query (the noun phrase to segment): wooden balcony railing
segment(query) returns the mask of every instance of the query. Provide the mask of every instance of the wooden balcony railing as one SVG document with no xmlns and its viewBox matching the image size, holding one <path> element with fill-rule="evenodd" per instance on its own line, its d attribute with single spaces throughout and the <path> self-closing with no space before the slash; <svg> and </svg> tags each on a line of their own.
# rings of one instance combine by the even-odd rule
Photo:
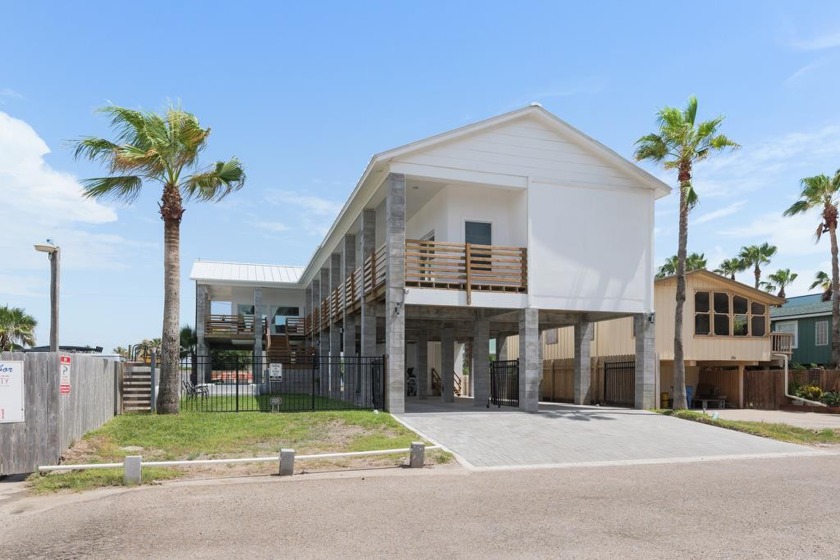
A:
<svg viewBox="0 0 840 560">
<path fill-rule="evenodd" d="M 407 240 L 405 256 L 405 285 L 414 287 L 461 290 L 466 291 L 467 303 L 471 304 L 472 291 L 483 291 L 523 293 L 527 292 L 527 248 L 411 240 Z M 305 319 L 303 326 L 306 336 L 313 336 L 341 320 L 346 309 L 355 309 L 365 298 L 372 297 L 385 284 L 387 247 L 383 245 L 368 255 L 363 264 L 347 277 L 342 285 L 335 287 Z"/>
<path fill-rule="evenodd" d="M 792 354 L 793 350 L 793 334 L 784 332 L 771 332 L 772 353 L 777 353 L 786 354 L 789 358 Z"/>
<path fill-rule="evenodd" d="M 405 258 L 405 286 L 427 288 L 464 290 L 467 294 L 467 303 L 471 304 L 471 291 L 513 292 L 527 293 L 527 248 L 454 243 L 414 240 L 407 240 Z"/>
<path fill-rule="evenodd" d="M 224 315 L 214 314 L 208 316 L 205 321 L 205 336 L 211 337 L 232 338 L 253 338 L 255 334 L 255 317 L 252 315 Z M 268 324 L 267 319 L 263 319 L 263 334 L 268 333 Z"/>
</svg>

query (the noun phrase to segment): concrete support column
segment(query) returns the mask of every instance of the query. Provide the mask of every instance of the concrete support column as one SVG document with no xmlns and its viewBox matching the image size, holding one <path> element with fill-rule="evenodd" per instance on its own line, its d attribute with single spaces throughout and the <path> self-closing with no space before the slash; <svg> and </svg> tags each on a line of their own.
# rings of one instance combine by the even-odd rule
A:
<svg viewBox="0 0 840 560">
<path fill-rule="evenodd" d="M 369 361 L 376 353 L 377 327 L 376 322 L 376 306 L 373 297 L 363 295 L 369 288 L 363 278 L 361 311 L 360 318 L 360 354 Z M 374 252 L 375 248 L 376 211 L 372 209 L 364 209 L 361 217 L 359 266 L 363 267 L 366 258 Z M 361 383 L 360 396 L 362 403 L 369 403 L 371 399 L 371 381 L 369 365 L 364 365 L 358 376 Z"/>
<path fill-rule="evenodd" d="M 508 354 L 508 337 L 505 335 L 500 335 L 496 337 L 496 359 L 499 361 L 505 361 L 509 359 Z"/>
<path fill-rule="evenodd" d="M 262 357 L 263 349 L 264 324 L 263 319 L 264 312 L 262 288 L 256 287 L 253 294 L 254 310 L 254 333 L 255 337 L 253 350 L 254 354 L 255 362 Z M 255 378 L 257 372 L 254 372 Z"/>
<path fill-rule="evenodd" d="M 195 325 L 197 342 L 196 349 L 196 354 L 199 358 L 197 363 L 193 365 L 196 376 L 195 383 L 206 383 L 210 381 L 211 364 L 209 358 L 209 348 L 206 339 L 206 322 L 207 318 L 210 313 L 210 303 L 207 285 L 197 285 L 196 300 L 196 321 Z M 199 372 L 199 367 L 203 370 Z"/>
<path fill-rule="evenodd" d="M 342 384 L 341 373 L 341 361 L 342 328 L 340 322 L 333 322 L 331 318 L 329 332 L 329 354 L 331 358 L 331 364 L 329 374 L 329 395 L 334 399 L 340 398 Z M 342 255 L 338 253 L 331 255 L 329 272 L 330 286 L 330 294 L 342 285 L 343 281 L 342 262 Z"/>
<path fill-rule="evenodd" d="M 655 380 L 656 365 L 655 360 L 655 327 L 652 314 L 644 313 L 634 315 L 636 356 L 635 363 L 635 391 L 634 408 L 639 409 L 650 409 L 656 407 Z"/>
<path fill-rule="evenodd" d="M 323 328 L 319 334 L 319 354 L 322 358 L 319 370 L 320 375 L 319 392 L 320 396 L 327 396 L 329 389 L 329 374 L 330 338 L 329 333 L 331 321 L 329 307 L 329 305 L 323 306 L 325 299 L 329 304 L 330 288 L 330 283 L 329 279 L 330 273 L 328 266 L 320 269 L 320 291 L 319 302 L 323 316 L 322 322 Z"/>
<path fill-rule="evenodd" d="M 591 403 L 591 340 L 594 327 L 591 322 L 580 320 L 574 327 L 574 381 L 573 398 L 575 404 L 586 405 Z"/>
<path fill-rule="evenodd" d="M 519 330 L 519 409 L 528 412 L 539 412 L 539 384 L 541 374 L 539 329 L 539 310 L 535 308 L 527 308 L 520 311 Z"/>
<path fill-rule="evenodd" d="M 440 374 L 441 380 L 441 398 L 442 402 L 454 402 L 454 353 L 455 349 L 454 338 L 454 331 L 452 327 L 446 326 L 441 330 L 441 370 Z"/>
<path fill-rule="evenodd" d="M 356 402 L 356 363 L 354 359 L 356 355 L 356 316 L 352 314 L 350 310 L 354 303 L 351 292 L 345 288 L 344 298 L 343 331 L 342 330 L 344 355 L 344 392 L 342 399 L 348 402 Z M 351 278 L 356 268 L 356 236 L 349 234 L 343 238 L 342 261 L 342 281 L 346 284 L 347 280 Z"/>
<path fill-rule="evenodd" d="M 475 406 L 486 406 L 490 395 L 489 334 L 489 321 L 486 319 L 477 319 L 474 326 L 473 353 L 471 377 L 473 381 L 473 394 Z"/>
<path fill-rule="evenodd" d="M 389 412 L 398 414 L 405 411 L 405 376 L 406 372 L 405 361 L 405 310 L 403 306 L 405 298 L 405 204 L 406 187 L 404 175 L 391 173 L 387 180 L 387 191 L 385 204 L 386 244 L 386 260 L 385 325 L 386 353 L 388 358 L 386 377 L 386 407 Z"/>
<path fill-rule="evenodd" d="M 313 321 L 310 342 L 315 353 L 318 354 L 320 349 L 317 343 L 320 335 L 319 331 L 319 327 L 316 321 L 320 306 L 320 278 L 316 278 L 311 281 L 309 291 L 311 295 L 308 305 L 310 305 L 312 321 Z"/>
<path fill-rule="evenodd" d="M 428 352 L 428 336 L 425 332 L 418 336 L 416 347 L 417 347 L 416 364 L 417 390 L 418 399 L 428 399 L 428 377 L 429 373 Z"/>
</svg>

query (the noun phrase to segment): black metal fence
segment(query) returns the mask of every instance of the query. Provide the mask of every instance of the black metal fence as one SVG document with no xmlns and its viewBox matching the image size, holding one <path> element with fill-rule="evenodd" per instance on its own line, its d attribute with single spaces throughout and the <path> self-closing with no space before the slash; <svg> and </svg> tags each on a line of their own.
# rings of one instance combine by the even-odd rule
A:
<svg viewBox="0 0 840 560">
<path fill-rule="evenodd" d="M 606 404 L 621 406 L 634 406 L 635 402 L 635 361 L 623 361 L 621 362 L 610 362 L 604 363 L 604 400 Z"/>
<path fill-rule="evenodd" d="M 490 364 L 490 386 L 491 392 L 490 401 L 487 405 L 493 404 L 499 407 L 503 406 L 501 405 L 519 407 L 519 360 L 507 360 L 505 361 L 492 361 Z"/>
<path fill-rule="evenodd" d="M 183 360 L 181 366 L 181 409 L 186 411 L 229 412 L 257 411 L 270 412 L 361 409 L 382 409 L 384 404 L 385 357 L 296 356 L 270 360 L 249 355 L 226 352 L 215 355 L 190 357 Z"/>
</svg>

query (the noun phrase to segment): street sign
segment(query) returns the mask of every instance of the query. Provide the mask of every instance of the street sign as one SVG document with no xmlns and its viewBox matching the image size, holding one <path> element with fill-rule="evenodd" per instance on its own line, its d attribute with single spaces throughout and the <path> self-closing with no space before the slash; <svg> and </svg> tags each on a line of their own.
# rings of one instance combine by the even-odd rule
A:
<svg viewBox="0 0 840 560">
<path fill-rule="evenodd" d="M 25 421 L 24 378 L 24 361 L 0 361 L 0 423 L 17 423 Z"/>
<path fill-rule="evenodd" d="M 62 395 L 69 395 L 71 391 L 71 384 L 70 380 L 71 370 L 71 357 L 68 355 L 60 355 L 60 378 L 59 393 Z"/>
<path fill-rule="evenodd" d="M 283 378 L 282 363 L 271 363 L 269 366 L 269 376 L 271 381 L 278 381 L 282 382 Z"/>
</svg>

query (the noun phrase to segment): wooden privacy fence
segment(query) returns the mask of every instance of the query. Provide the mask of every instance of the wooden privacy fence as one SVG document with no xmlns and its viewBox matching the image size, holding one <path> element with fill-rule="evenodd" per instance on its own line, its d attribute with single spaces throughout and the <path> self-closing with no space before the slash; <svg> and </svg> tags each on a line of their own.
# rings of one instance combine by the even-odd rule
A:
<svg viewBox="0 0 840 560">
<path fill-rule="evenodd" d="M 540 394 L 542 400 L 554 402 L 573 402 L 574 396 L 574 359 L 570 358 L 544 360 Z M 606 356 L 591 359 L 590 366 L 591 377 L 590 382 L 590 402 L 603 402 L 605 398 L 605 364 L 611 364 L 623 362 L 635 362 L 635 355 L 621 355 L 617 356 Z"/>
<path fill-rule="evenodd" d="M 790 399 L 785 396 L 786 389 L 784 379 L 784 371 L 780 369 L 772 370 L 749 370 L 744 373 L 744 407 L 750 408 L 774 410 L 789 403 Z M 817 385 L 825 391 L 840 391 L 840 370 L 811 369 L 790 371 L 788 380 L 803 385 Z"/>
<path fill-rule="evenodd" d="M 76 354 L 60 354 L 70 360 L 62 364 L 59 353 L 0 353 L 0 362 L 23 362 L 23 386 L 24 422 L 0 423 L 0 475 L 34 472 L 38 465 L 55 464 L 65 450 L 85 433 L 102 425 L 117 413 L 119 378 L 122 368 L 120 362 L 92 355 Z M 66 369 L 62 377 L 62 365 Z"/>
</svg>

